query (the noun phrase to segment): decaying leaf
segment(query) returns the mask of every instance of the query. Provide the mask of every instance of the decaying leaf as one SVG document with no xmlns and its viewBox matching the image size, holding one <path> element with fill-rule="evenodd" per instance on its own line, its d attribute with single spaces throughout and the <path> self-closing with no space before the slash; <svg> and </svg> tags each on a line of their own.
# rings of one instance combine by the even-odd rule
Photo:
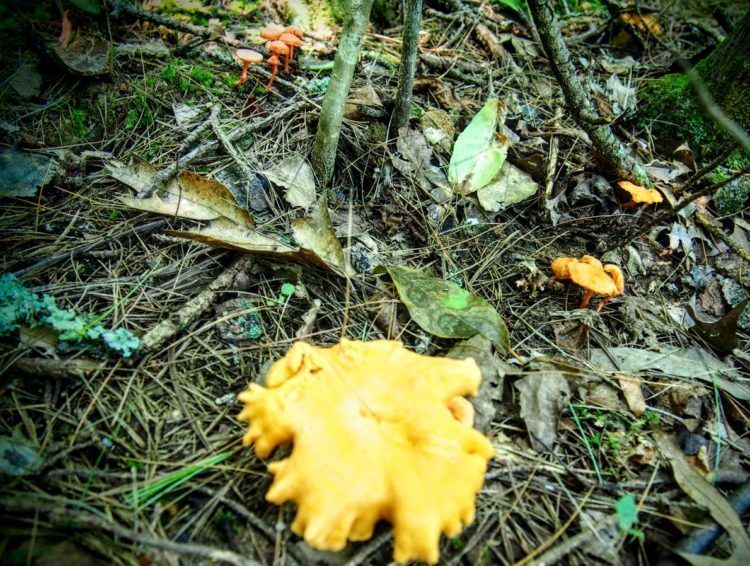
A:
<svg viewBox="0 0 750 566">
<path fill-rule="evenodd" d="M 15 434 L 12 436 L 0 436 L 0 473 L 14 477 L 21 476 L 38 472 L 42 468 L 43 460 L 39 454 L 36 446 L 19 434 Z"/>
<path fill-rule="evenodd" d="M 450 162 L 448 178 L 455 192 L 463 195 L 470 194 L 485 186 L 496 176 L 505 160 L 509 145 L 509 140 L 499 132 L 504 122 L 507 111 L 504 103 L 492 98 L 487 101 L 482 109 L 478 112 L 456 140 Z"/>
<path fill-rule="evenodd" d="M 683 349 L 665 346 L 659 352 L 629 347 L 613 347 L 606 350 L 592 349 L 590 361 L 595 367 L 614 373 L 634 374 L 640 372 L 658 371 L 676 378 L 696 379 L 714 384 L 722 390 L 740 400 L 750 400 L 750 385 L 734 380 L 739 377 L 739 373 L 701 349 Z"/>
<path fill-rule="evenodd" d="M 439 168 L 431 164 L 432 150 L 423 134 L 415 130 L 410 130 L 407 125 L 399 130 L 399 135 L 397 139 L 397 151 L 406 159 L 401 159 L 393 154 L 391 158 L 393 165 L 403 174 L 411 178 L 438 204 L 446 202 L 452 197 L 452 191 L 444 174 Z"/>
<path fill-rule="evenodd" d="M 728 353 L 733 351 L 738 345 L 737 331 L 739 320 L 743 313 L 750 299 L 746 299 L 741 302 L 721 318 L 707 321 L 705 317 L 699 317 L 696 312 L 694 299 L 685 308 L 695 323 L 690 329 L 715 347 L 720 350 Z"/>
<path fill-rule="evenodd" d="M 291 205 L 306 208 L 312 206 L 316 200 L 316 186 L 314 173 L 311 166 L 303 156 L 293 156 L 284 159 L 270 170 L 262 173 L 272 184 L 280 186 L 286 189 L 285 198 Z"/>
<path fill-rule="evenodd" d="M 247 211 L 238 206 L 234 197 L 227 187 L 216 181 L 210 180 L 190 171 L 184 171 L 175 178 L 166 183 L 162 190 L 158 191 L 148 198 L 139 198 L 124 196 L 119 198 L 123 203 L 132 208 L 169 216 L 174 216 L 194 220 L 213 220 L 224 219 L 241 227 L 248 228 L 253 227 L 253 220 Z M 136 162 L 128 167 L 118 163 L 108 163 L 108 169 L 113 177 L 139 191 L 150 185 L 155 175 L 155 169 L 148 164 Z"/>
<path fill-rule="evenodd" d="M 66 46 L 54 44 L 53 51 L 63 65 L 72 74 L 91 77 L 106 75 L 111 71 L 113 61 L 109 42 L 102 37 L 96 34 L 85 36 L 79 33 L 77 38 Z"/>
<path fill-rule="evenodd" d="M 298 510 L 291 528 L 312 546 L 324 550 L 342 550 L 349 540 L 362 541 L 371 538 L 376 523 L 384 518 L 393 524 L 395 561 L 403 563 L 412 559 L 437 564 L 441 533 L 456 536 L 474 517 L 474 499 L 483 482 L 488 459 L 494 454 L 490 441 L 470 425 L 457 419 L 450 403 L 476 393 L 482 376 L 474 361 L 421 356 L 405 349 L 399 342 L 388 341 L 358 342 L 345 340 L 329 349 L 299 342 L 267 372 L 266 388 L 254 383 L 238 397 L 245 405 L 238 418 L 251 424 L 243 439 L 244 444 L 253 444 L 259 457 L 266 459 L 279 444 L 293 444 L 291 455 L 268 466 L 275 479 L 265 498 L 279 505 L 293 500 Z"/>
<path fill-rule="evenodd" d="M 487 432 L 496 412 L 496 407 L 495 403 L 501 401 L 503 392 L 504 375 L 513 368 L 501 360 L 493 351 L 492 343 L 484 337 L 478 334 L 470 338 L 457 343 L 446 356 L 455 359 L 461 359 L 472 358 L 480 369 L 482 376 L 482 382 L 477 396 L 471 400 L 476 412 L 474 427 L 483 432 Z"/>
<path fill-rule="evenodd" d="M 703 566 L 723 564 L 750 564 L 750 540 L 740 518 L 731 506 L 716 488 L 694 470 L 681 450 L 675 438 L 661 430 L 656 430 L 654 434 L 654 438 L 660 450 L 666 459 L 670 462 L 675 479 L 682 490 L 695 502 L 708 509 L 711 516 L 729 535 L 734 546 L 734 552 L 728 560 L 719 560 L 714 558 L 684 553 L 679 554 L 694 565 Z"/>
<path fill-rule="evenodd" d="M 0 196 L 29 197 L 36 195 L 38 189 L 49 183 L 57 173 L 58 163 L 56 159 L 41 154 L 22 151 L 15 148 L 11 148 L 0 153 Z"/>
<path fill-rule="evenodd" d="M 295 242 L 300 246 L 300 256 L 303 260 L 329 269 L 341 275 L 352 274 L 351 268 L 347 265 L 343 250 L 332 225 L 325 199 L 321 199 L 313 213 L 309 218 L 297 219 L 292 220 L 292 229 Z"/>
<path fill-rule="evenodd" d="M 570 390 L 566 379 L 560 372 L 552 369 L 533 372 L 516 382 L 515 386 L 519 393 L 520 415 L 527 427 L 531 444 L 534 449 L 539 452 L 551 450 L 556 440 L 558 422 L 560 414 L 567 405 L 570 397 Z"/>
<path fill-rule="evenodd" d="M 353 90 L 348 97 L 345 105 L 344 114 L 345 118 L 354 120 L 366 118 L 368 114 L 374 111 L 378 111 L 382 112 L 383 106 L 381 99 L 373 87 L 369 84 Z"/>
<path fill-rule="evenodd" d="M 477 191 L 477 196 L 480 204 L 486 211 L 497 212 L 507 207 L 532 197 L 538 191 L 538 186 L 532 177 L 515 166 L 506 161 L 503 165 L 498 175 L 488 184 Z"/>
<path fill-rule="evenodd" d="M 306 313 L 302 315 L 302 324 L 295 333 L 295 338 L 300 339 L 304 339 L 310 335 L 322 304 L 320 299 L 314 299 L 312 305 Z"/>
<path fill-rule="evenodd" d="M 468 292 L 451 281 L 439 279 L 426 274 L 419 270 L 401 266 L 380 266 L 375 273 L 387 271 L 393 280 L 400 298 L 406 306 L 415 322 L 424 330 L 437 336 L 448 338 L 467 338 L 480 334 L 492 342 L 501 354 L 507 353 L 509 349 L 509 335 L 505 323 L 493 307 L 485 300 Z"/>
<path fill-rule="evenodd" d="M 645 412 L 647 407 L 646 404 L 641 387 L 640 380 L 623 374 L 618 374 L 617 377 L 621 390 L 632 413 L 637 416 L 641 416 Z"/>
<path fill-rule="evenodd" d="M 24 98 L 32 98 L 36 97 L 40 94 L 42 83 L 42 77 L 35 64 L 28 63 L 21 65 L 9 80 L 8 83 L 18 95 Z"/>
</svg>

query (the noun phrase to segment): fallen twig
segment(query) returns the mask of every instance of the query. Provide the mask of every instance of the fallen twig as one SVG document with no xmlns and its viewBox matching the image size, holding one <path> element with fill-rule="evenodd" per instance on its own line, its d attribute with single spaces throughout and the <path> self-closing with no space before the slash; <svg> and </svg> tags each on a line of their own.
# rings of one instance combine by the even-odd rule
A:
<svg viewBox="0 0 750 566">
<path fill-rule="evenodd" d="M 529 0 L 528 5 L 545 51 L 562 90 L 568 107 L 577 124 L 588 134 L 593 144 L 607 163 L 619 177 L 631 180 L 640 184 L 646 184 L 648 180 L 646 173 L 629 154 L 627 150 L 614 135 L 609 126 L 600 123 L 601 119 L 597 114 L 584 90 L 562 36 L 549 0 Z"/>
<path fill-rule="evenodd" d="M 213 282 L 176 312 L 160 322 L 144 335 L 141 340 L 141 351 L 154 350 L 163 344 L 192 322 L 214 302 L 219 292 L 230 286 L 238 273 L 248 269 L 252 262 L 252 256 L 244 255 L 237 259 L 216 278 Z"/>
</svg>

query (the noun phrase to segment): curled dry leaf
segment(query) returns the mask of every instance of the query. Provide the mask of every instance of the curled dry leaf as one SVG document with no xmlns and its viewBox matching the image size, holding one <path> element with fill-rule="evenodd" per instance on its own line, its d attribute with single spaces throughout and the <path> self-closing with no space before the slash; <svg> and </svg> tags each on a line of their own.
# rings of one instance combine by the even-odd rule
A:
<svg viewBox="0 0 750 566">
<path fill-rule="evenodd" d="M 629 408 L 634 415 L 641 416 L 646 410 L 646 404 L 641 387 L 640 381 L 636 378 L 622 374 L 617 374 L 618 383 L 625 398 Z"/>
<path fill-rule="evenodd" d="M 205 244 L 247 252 L 284 258 L 323 267 L 341 275 L 348 273 L 343 251 L 333 229 L 325 202 L 321 201 L 311 217 L 292 221 L 295 245 L 290 237 L 285 241 L 267 236 L 252 230 L 253 220 L 247 211 L 239 207 L 233 195 L 225 185 L 186 171 L 167 183 L 162 190 L 148 198 L 119 197 L 125 204 L 136 209 L 193 220 L 210 221 L 207 225 L 190 230 L 171 230 L 167 234 L 200 242 Z M 156 170 L 148 163 L 138 162 L 128 166 L 113 161 L 108 166 L 111 176 L 140 192 L 151 186 Z"/>
<path fill-rule="evenodd" d="M 263 172 L 264 176 L 273 184 L 286 188 L 285 199 L 293 206 L 308 208 L 316 202 L 316 186 L 314 174 L 311 166 L 303 156 L 292 156 L 283 160 L 270 170 Z"/>
<path fill-rule="evenodd" d="M 300 246 L 299 256 L 304 262 L 312 263 L 331 270 L 340 275 L 352 275 L 353 271 L 348 265 L 342 248 L 333 228 L 325 199 L 320 200 L 311 217 L 292 220 L 292 229 L 295 242 Z"/>
</svg>

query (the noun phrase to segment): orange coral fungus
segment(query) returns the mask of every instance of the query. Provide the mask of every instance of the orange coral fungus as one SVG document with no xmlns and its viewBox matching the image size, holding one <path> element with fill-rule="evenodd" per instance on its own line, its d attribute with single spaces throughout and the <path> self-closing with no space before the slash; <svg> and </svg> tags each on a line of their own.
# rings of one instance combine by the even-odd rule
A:
<svg viewBox="0 0 750 566">
<path fill-rule="evenodd" d="M 350 541 L 369 540 L 378 521 L 384 519 L 394 524 L 394 559 L 402 563 L 413 559 L 435 564 L 439 558 L 439 540 L 442 532 L 453 537 L 474 519 L 474 498 L 482 485 L 488 459 L 494 454 L 487 438 L 457 418 L 467 419 L 455 398 L 476 394 L 482 376 L 474 361 L 423 356 L 408 351 L 397 341 L 364 342 L 344 340 L 332 348 L 320 348 L 301 342 L 295 343 L 287 355 L 272 366 L 266 378 L 266 388 L 254 383 L 238 397 L 245 405 L 238 418 L 251 424 L 243 439 L 244 444 L 254 444 L 257 455 L 264 459 L 280 444 L 294 444 L 290 457 L 268 465 L 275 479 L 265 498 L 276 505 L 293 500 L 298 510 L 291 529 L 315 548 L 339 551 Z"/>
<path fill-rule="evenodd" d="M 624 207 L 631 207 L 640 204 L 654 204 L 663 202 L 663 196 L 655 189 L 650 189 L 639 186 L 627 181 L 618 181 L 618 187 L 630 196 L 630 201 L 621 205 Z"/>
<path fill-rule="evenodd" d="M 598 294 L 604 296 L 595 309 L 600 310 L 611 298 L 624 293 L 624 277 L 619 267 L 612 264 L 603 265 L 599 260 L 591 256 L 585 255 L 579 260 L 574 258 L 562 257 L 553 261 L 551 266 L 555 279 L 562 280 L 570 280 L 587 290 L 579 308 L 587 308 L 593 294 Z"/>
</svg>

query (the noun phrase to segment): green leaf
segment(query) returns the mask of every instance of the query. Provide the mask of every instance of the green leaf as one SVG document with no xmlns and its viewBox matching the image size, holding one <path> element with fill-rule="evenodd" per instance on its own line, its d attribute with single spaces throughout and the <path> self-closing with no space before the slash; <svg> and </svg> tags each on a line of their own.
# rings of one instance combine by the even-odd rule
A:
<svg viewBox="0 0 750 566">
<path fill-rule="evenodd" d="M 617 501 L 615 508 L 618 518 L 618 526 L 621 532 L 630 533 L 633 526 L 638 522 L 638 512 L 636 503 L 634 497 L 630 494 L 623 496 Z"/>
<path fill-rule="evenodd" d="M 506 7 L 518 13 L 521 13 L 523 8 L 522 0 L 494 0 L 494 3 L 502 7 Z"/>
<path fill-rule="evenodd" d="M 70 0 L 71 4 L 80 10 L 86 13 L 93 15 L 99 15 L 101 10 L 100 4 L 98 0 Z"/>
<path fill-rule="evenodd" d="M 497 130 L 504 122 L 505 114 L 505 106 L 494 97 L 487 101 L 484 106 L 475 116 L 456 140 L 449 165 L 448 178 L 455 192 L 461 194 L 469 194 L 485 186 L 497 175 L 506 158 L 509 144 L 505 137 L 498 141 Z"/>
<path fill-rule="evenodd" d="M 282 296 L 286 297 L 290 296 L 295 292 L 295 288 L 294 284 L 290 283 L 284 283 L 281 288 L 280 292 Z"/>
<path fill-rule="evenodd" d="M 387 271 L 393 280 L 401 300 L 406 306 L 415 322 L 424 330 L 436 336 L 447 338 L 467 338 L 480 334 L 492 342 L 501 354 L 509 351 L 509 335 L 505 323 L 492 306 L 485 300 L 462 289 L 453 282 L 436 278 L 417 270 L 402 266 L 379 266 L 375 273 Z"/>
</svg>

